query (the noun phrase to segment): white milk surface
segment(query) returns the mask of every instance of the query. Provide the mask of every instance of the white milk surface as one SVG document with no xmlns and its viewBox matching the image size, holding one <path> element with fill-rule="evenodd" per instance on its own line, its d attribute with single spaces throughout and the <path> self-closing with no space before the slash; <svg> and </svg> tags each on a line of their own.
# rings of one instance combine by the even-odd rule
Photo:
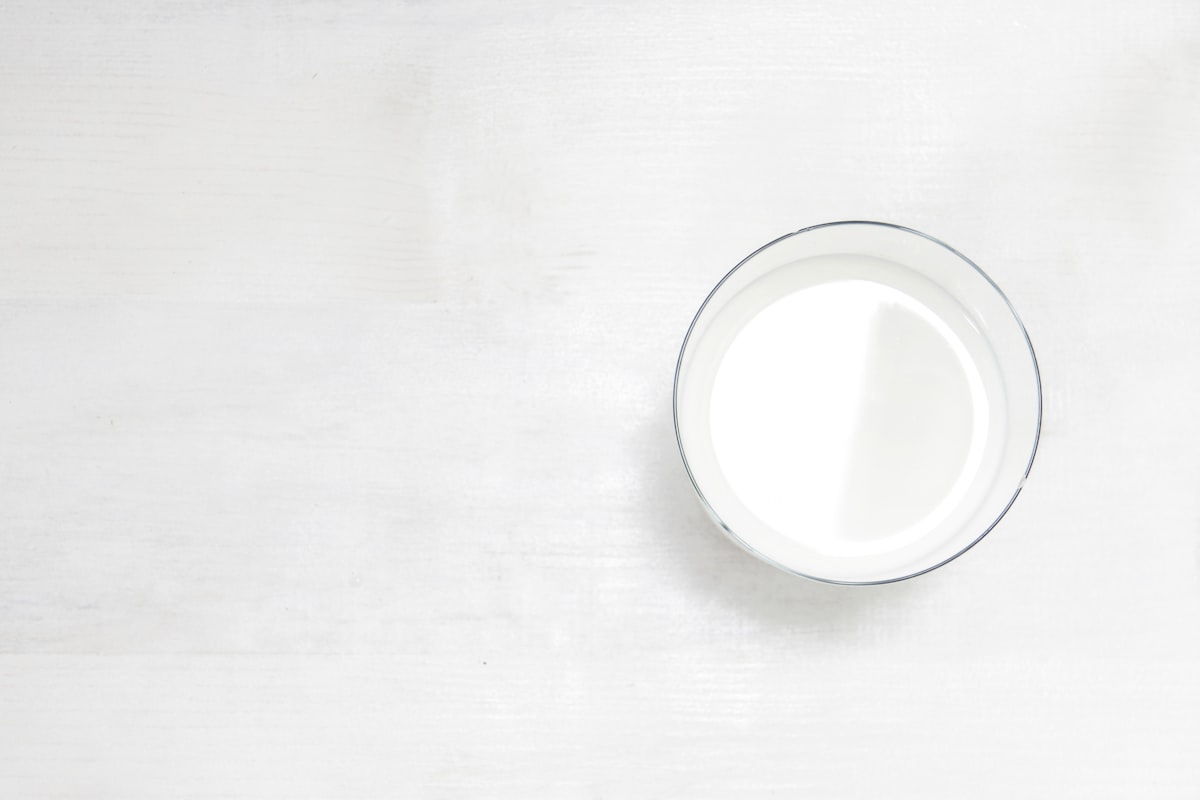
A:
<svg viewBox="0 0 1200 800">
<path fill-rule="evenodd" d="M 813 257 L 779 266 L 712 305 L 682 386 L 681 436 L 699 489 L 714 511 L 745 544 L 802 572 L 828 570 L 834 558 L 838 577 L 902 575 L 953 554 L 984 531 L 974 514 L 991 490 L 1005 440 L 1004 386 L 992 349 L 967 310 L 948 293 L 907 266 L 880 258 L 840 253 Z M 861 573 L 842 559 L 861 559 Z"/>
<path fill-rule="evenodd" d="M 845 279 L 796 291 L 769 304 L 737 333 L 720 363 L 712 389 L 711 431 L 718 462 L 736 496 L 766 524 L 831 555 L 851 555 L 893 548 L 928 533 L 950 513 L 978 471 L 987 429 L 986 399 L 978 371 L 962 342 L 934 312 L 907 294 L 878 282 Z"/>
</svg>

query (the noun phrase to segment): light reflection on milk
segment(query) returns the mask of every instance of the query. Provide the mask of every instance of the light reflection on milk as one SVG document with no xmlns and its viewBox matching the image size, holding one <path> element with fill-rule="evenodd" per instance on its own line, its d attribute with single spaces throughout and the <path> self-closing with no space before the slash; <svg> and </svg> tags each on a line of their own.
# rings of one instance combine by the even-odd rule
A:
<svg viewBox="0 0 1200 800">
<path fill-rule="evenodd" d="M 897 549 L 930 532 L 950 514 L 978 473 L 987 436 L 988 404 L 980 374 L 961 341 L 940 318 L 912 297 L 882 284 L 863 280 L 842 280 L 810 287 L 781 298 L 757 314 L 733 339 L 719 366 L 712 389 L 710 427 L 715 454 L 728 483 L 741 502 L 767 525 L 828 555 L 865 555 Z"/>
</svg>

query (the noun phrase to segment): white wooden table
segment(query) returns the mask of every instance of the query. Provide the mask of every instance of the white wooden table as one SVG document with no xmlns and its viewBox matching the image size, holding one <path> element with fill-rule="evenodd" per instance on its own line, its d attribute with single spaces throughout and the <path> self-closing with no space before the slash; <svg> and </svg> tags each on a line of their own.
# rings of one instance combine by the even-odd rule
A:
<svg viewBox="0 0 1200 800">
<path fill-rule="evenodd" d="M 1195 798 L 1200 795 L 1200 8 L 1194 1 L 1108 2 L 608 3 L 146 2 L 96 4 L 26 1 L 0 4 L 0 796 L 7 798 L 441 798 L 966 797 Z M 941 237 L 977 260 L 1009 294 L 1030 329 L 1045 380 L 1044 436 L 1032 476 L 1013 511 L 985 542 L 949 567 L 908 583 L 842 589 L 795 580 L 745 556 L 710 527 L 693 499 L 673 443 L 669 399 L 675 353 L 696 306 L 726 269 L 764 241 L 808 224 L 846 218 L 894 220 Z"/>
</svg>

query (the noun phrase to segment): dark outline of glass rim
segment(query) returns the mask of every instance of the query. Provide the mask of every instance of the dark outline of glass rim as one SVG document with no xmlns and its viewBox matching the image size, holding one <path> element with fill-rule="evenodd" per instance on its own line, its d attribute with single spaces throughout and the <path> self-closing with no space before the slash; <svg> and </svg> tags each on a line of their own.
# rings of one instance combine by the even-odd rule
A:
<svg viewBox="0 0 1200 800">
<path fill-rule="evenodd" d="M 710 516 L 727 536 L 741 548 L 762 561 L 788 574 L 826 584 L 857 586 L 881 585 L 912 579 L 937 569 L 960 557 L 984 539 L 1002 520 L 1018 497 L 1031 471 L 1039 445 L 1043 411 L 1042 385 L 1036 353 L 1024 324 L 1008 297 L 984 270 L 959 251 L 937 238 L 911 228 L 891 223 L 866 220 L 844 220 L 813 225 L 782 236 L 756 249 L 725 274 L 709 293 L 696 312 L 686 333 L 677 358 L 672 397 L 672 408 L 677 447 L 695 493 Z M 1031 358 L 1037 390 L 1037 420 L 1032 449 L 1023 475 L 1014 492 L 998 515 L 979 535 L 960 550 L 942 561 L 913 573 L 897 577 L 866 581 L 844 581 L 810 575 L 784 565 L 760 552 L 751 546 L 729 527 L 711 505 L 696 481 L 686 455 L 679 430 L 678 409 L 679 378 L 684 354 L 700 316 L 713 298 L 729 278 L 761 252 L 787 239 L 818 229 L 842 225 L 874 225 L 920 236 L 948 250 L 977 272 L 997 293 L 1004 302 L 1022 333 Z"/>
</svg>

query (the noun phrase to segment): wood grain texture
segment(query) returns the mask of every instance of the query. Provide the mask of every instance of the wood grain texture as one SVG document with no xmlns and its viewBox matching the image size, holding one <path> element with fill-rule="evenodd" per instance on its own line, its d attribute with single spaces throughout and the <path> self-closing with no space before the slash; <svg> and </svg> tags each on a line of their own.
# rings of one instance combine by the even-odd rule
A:
<svg viewBox="0 0 1200 800">
<path fill-rule="evenodd" d="M 137 2 L 114 4 L 8 2 L 0 5 L 0 790 L 2 798 L 769 797 L 1195 798 L 1200 791 L 1200 314 L 1200 6 L 1188 0 L 1126 4 L 1069 2 L 658 3 Z M 1009 294 L 1030 329 L 1045 380 L 1045 427 L 1035 470 L 1013 511 L 984 543 L 948 568 L 900 585 L 841 589 L 794 580 L 743 555 L 711 528 L 691 496 L 670 429 L 670 388 L 676 350 L 695 308 L 725 270 L 763 242 L 807 224 L 846 218 L 886 219 L 937 234 L 977 260 Z"/>
</svg>

